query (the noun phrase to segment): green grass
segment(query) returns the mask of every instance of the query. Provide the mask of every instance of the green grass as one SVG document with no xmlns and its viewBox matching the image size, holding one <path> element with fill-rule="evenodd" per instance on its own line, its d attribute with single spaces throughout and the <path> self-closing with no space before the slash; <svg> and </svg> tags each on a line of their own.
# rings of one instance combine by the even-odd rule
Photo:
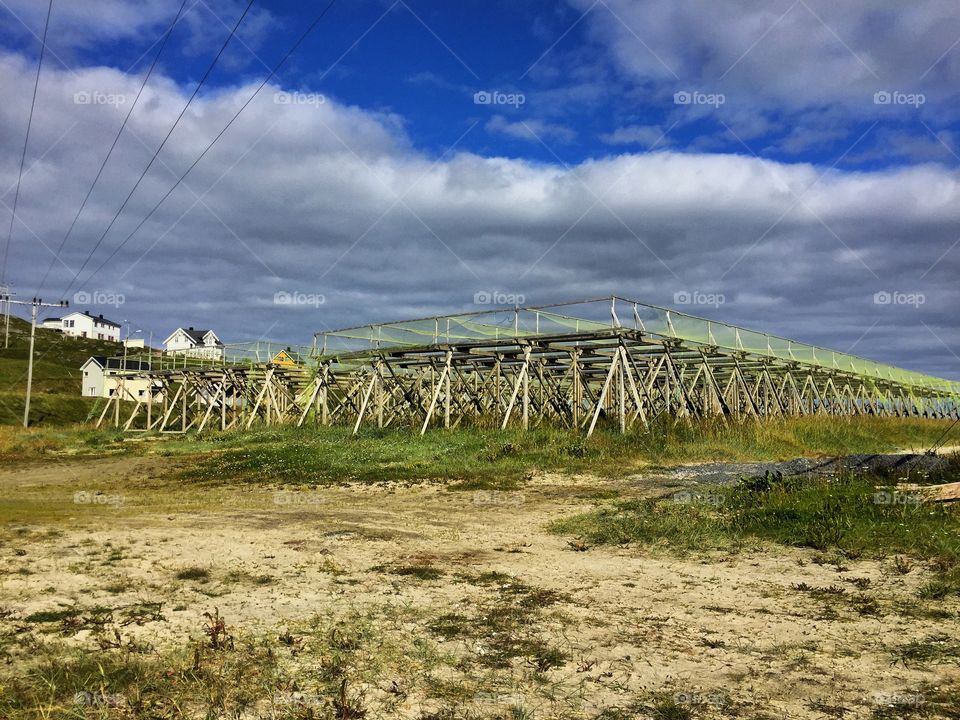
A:
<svg viewBox="0 0 960 720">
<path fill-rule="evenodd" d="M 466 643 L 472 651 L 471 655 L 460 662 L 465 669 L 480 667 L 490 669 L 504 669 L 518 663 L 540 673 L 564 666 L 571 659 L 540 632 L 539 623 L 545 610 L 562 599 L 557 593 L 528 585 L 517 578 L 500 573 L 494 575 L 484 574 L 474 577 L 465 576 L 460 579 L 486 589 L 485 594 L 470 605 L 471 616 L 458 613 L 444 613 L 427 624 L 431 633 L 448 641 L 456 640 Z"/>
<path fill-rule="evenodd" d="M 700 488 L 692 498 L 686 494 L 664 499 L 638 499 L 610 504 L 591 512 L 560 520 L 550 527 L 556 533 L 578 536 L 590 544 L 622 544 L 661 545 L 679 550 L 735 549 L 749 542 L 766 541 L 791 546 L 840 551 L 848 557 L 906 555 L 934 563 L 939 577 L 921 590 L 921 598 L 940 598 L 960 592 L 960 508 L 939 504 L 887 504 L 875 502 L 876 492 L 889 482 L 887 478 L 864 474 L 845 473 L 833 478 L 790 478 L 770 477 L 745 480 L 734 486 Z M 954 481 L 960 476 L 957 460 L 951 462 Z"/>
<path fill-rule="evenodd" d="M 177 436 L 150 434 L 129 435 L 113 429 L 42 427 L 29 430 L 0 426 L 0 460 L 24 460 L 54 455 L 148 454 L 197 457 L 180 480 L 209 484 L 238 483 L 288 483 L 294 485 L 320 485 L 347 481 L 446 480 L 455 490 L 518 489 L 525 478 L 536 471 L 557 471 L 618 477 L 684 462 L 782 460 L 805 456 L 833 456 L 854 453 L 882 453 L 932 444 L 948 426 L 947 421 L 867 418 L 794 418 L 762 422 L 722 423 L 714 420 L 688 424 L 667 422 L 623 435 L 604 428 L 588 439 L 575 431 L 546 427 L 525 432 L 514 429 L 503 431 L 466 428 L 453 431 L 433 430 L 422 436 L 408 429 L 363 428 L 355 437 L 347 427 L 283 427 Z"/>
<path fill-rule="evenodd" d="M 348 428 L 276 428 L 252 432 L 214 435 L 197 444 L 172 446 L 178 451 L 220 451 L 193 466 L 182 479 L 214 483 L 243 482 L 281 482 L 295 484 L 327 484 L 340 481 L 377 481 L 439 479 L 461 481 L 454 489 L 514 489 L 530 472 L 551 470 L 621 476 L 656 466 L 702 461 L 786 460 L 801 456 L 891 452 L 900 447 L 931 444 L 947 425 L 941 421 L 862 418 L 836 419 L 797 418 L 770 422 L 665 424 L 623 435 L 612 431 L 597 432 L 590 440 L 572 431 L 548 427 L 529 431 L 487 431 L 468 428 L 450 432 L 432 431 L 421 437 L 412 431 L 364 429 L 355 437 Z"/>
<path fill-rule="evenodd" d="M 33 378 L 33 394 L 31 400 L 31 421 L 36 426 L 61 426 L 86 421 L 95 399 L 81 397 L 82 364 L 92 355 L 114 356 L 123 351 L 121 344 L 85 338 L 71 338 L 50 330 L 38 328 L 36 332 Z M 10 317 L 10 347 L 4 350 L 0 336 L 0 425 L 14 425 L 22 422 L 29 344 L 30 324 L 20 318 Z"/>
<path fill-rule="evenodd" d="M 960 511 L 941 504 L 906 505 L 874 503 L 874 496 L 881 478 L 849 473 L 830 478 L 786 478 L 770 477 L 742 481 L 735 486 L 701 487 L 696 494 L 711 501 L 698 502 L 680 493 L 677 498 L 628 500 L 557 522 L 552 527 L 556 532 L 581 536 L 593 544 L 661 543 L 681 549 L 724 548 L 751 539 L 763 539 L 786 545 L 821 549 L 838 548 L 852 555 L 868 553 L 901 553 L 927 559 L 945 558 L 960 561 Z"/>
<path fill-rule="evenodd" d="M 901 664 L 905 666 L 925 666 L 941 663 L 955 663 L 960 657 L 960 643 L 951 636 L 945 633 L 940 633 L 918 640 L 914 640 L 894 647 L 891 652 L 894 664 Z"/>
<path fill-rule="evenodd" d="M 314 616 L 294 625 L 283 635 L 257 633 L 223 619 L 217 610 L 206 614 L 202 626 L 189 633 L 171 633 L 169 646 L 158 647 L 132 642 L 128 622 L 95 629 L 88 639 L 68 643 L 52 633 L 12 632 L 12 625 L 3 626 L 0 643 L 0 716 L 6 720 L 76 720 L 80 718 L 206 718 L 268 717 L 286 720 L 332 717 L 359 720 L 364 716 L 364 700 L 358 688 L 367 676 L 375 680 L 402 677 L 405 669 L 392 664 L 410 662 L 402 651 L 373 634 L 366 618 L 352 613 L 340 618 Z M 53 619 L 32 617 L 18 622 L 47 624 Z M 310 670 L 306 675 L 296 657 L 302 656 Z M 146 621 L 164 622 L 160 614 L 150 614 Z M 70 627 L 68 635 L 88 627 Z"/>
</svg>

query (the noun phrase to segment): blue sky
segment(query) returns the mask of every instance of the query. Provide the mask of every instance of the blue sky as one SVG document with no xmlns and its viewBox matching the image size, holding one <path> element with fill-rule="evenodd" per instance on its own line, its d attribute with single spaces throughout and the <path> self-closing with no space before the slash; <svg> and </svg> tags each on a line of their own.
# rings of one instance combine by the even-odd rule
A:
<svg viewBox="0 0 960 720">
<path fill-rule="evenodd" d="M 742 32 L 742 46 L 718 47 L 705 32 L 689 39 L 689 48 L 670 47 L 644 23 L 645 13 L 625 13 L 635 3 L 533 2 L 361 2 L 335 4 L 318 30 L 278 75 L 286 88 L 320 93 L 343 103 L 398 116 L 415 147 L 429 154 L 442 154 L 477 122 L 481 131 L 468 133 L 457 147 L 484 154 L 573 163 L 610 154 L 670 148 L 755 155 L 784 162 L 838 163 L 839 168 L 872 169 L 932 160 L 955 165 L 958 91 L 954 80 L 958 16 L 940 32 L 944 41 L 928 45 L 910 40 L 908 68 L 895 67 L 904 48 L 882 48 L 907 30 L 899 24 L 896 6 L 878 7 L 854 23 L 830 25 L 815 3 L 778 2 L 750 15 L 758 22 L 753 32 Z M 207 84 L 212 88 L 257 79 L 286 51 L 292 39 L 325 4 L 283 1 L 255 4 Z M 165 73 L 187 87 L 197 81 L 246 3 L 242 2 L 191 2 L 160 63 Z M 68 30 L 58 39 L 55 15 L 49 46 L 74 66 L 106 65 L 138 73 L 147 68 L 152 51 L 143 32 L 77 41 Z M 819 28 L 825 37 L 804 47 L 786 47 L 781 57 L 785 65 L 766 68 L 770 76 L 791 74 L 806 51 L 833 57 L 810 59 L 813 88 L 788 102 L 782 88 L 763 88 L 763 64 L 790 33 Z M 37 39 L 15 19 L 4 26 L 6 47 L 35 55 Z M 834 63 L 854 75 L 840 87 L 818 87 L 816 72 Z M 518 95 L 521 103 L 476 105 L 473 94 L 484 91 Z M 721 96 L 723 105 L 677 105 L 676 92 Z M 633 40 L 637 62 L 623 61 L 609 45 Z M 158 3 L 154 31 L 163 30 L 164 9 L 171 20 L 179 2 Z M 874 92 L 918 97 L 884 105 L 874 103 Z M 35 3 L 17 18 L 41 20 L 45 3 Z M 520 123 L 546 132 L 526 133 Z M 690 19 L 679 11 L 670 21 Z"/>
<path fill-rule="evenodd" d="M 122 103 L 76 105 L 77 92 L 131 98 L 180 2 L 104 0 L 77 5 L 55 0 L 8 277 L 27 295 L 50 264 L 50 290 L 124 296 L 124 306 L 100 308 L 108 315 L 128 315 L 160 334 L 176 324 L 213 325 L 229 341 L 267 336 L 301 342 L 319 328 L 471 308 L 475 294 L 500 290 L 535 304 L 615 292 L 666 306 L 702 292 L 725 302 L 681 309 L 958 377 L 955 275 L 960 263 L 957 174 L 960 71 L 960 14 L 951 2 L 875 3 L 863 8 L 815 0 L 726 3 L 568 0 L 564 2 L 338 2 L 283 69 L 177 191 L 104 268 L 88 278 L 164 194 L 325 3 L 255 2 L 207 83 L 74 288 L 73 277 L 173 122 L 246 3 L 235 0 L 191 0 L 88 206 L 59 256 L 58 246 L 128 108 Z M 0 79 L 9 99 L 0 113 L 0 170 L 6 187 L 15 184 L 46 2 L 0 1 Z M 279 308 L 270 298 L 281 291 L 323 294 L 321 307 Z M 877 302 L 877 293 L 913 298 L 913 302 Z M 167 293 L 171 274 L 187 296 Z"/>
</svg>

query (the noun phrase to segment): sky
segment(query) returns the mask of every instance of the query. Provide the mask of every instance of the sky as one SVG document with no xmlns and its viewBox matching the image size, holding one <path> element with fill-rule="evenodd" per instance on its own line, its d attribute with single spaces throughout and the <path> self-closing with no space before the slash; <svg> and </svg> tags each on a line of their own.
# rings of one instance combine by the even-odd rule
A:
<svg viewBox="0 0 960 720">
<path fill-rule="evenodd" d="M 615 294 L 960 380 L 960 183 L 960 8 L 945 0 L 838 3 L 832 0 L 485 1 L 361 0 L 335 2 L 274 75 L 269 74 L 329 2 L 253 2 L 246 0 L 54 0 L 12 231 L 8 236 L 47 10 L 43 0 L 0 0 L 0 248 L 8 247 L 2 277 L 20 297 L 41 296 L 124 323 L 124 331 L 161 339 L 178 326 L 212 327 L 226 343 L 266 339 L 308 345 L 314 332 L 364 323 L 497 308 L 496 303 L 538 305 Z"/>
</svg>

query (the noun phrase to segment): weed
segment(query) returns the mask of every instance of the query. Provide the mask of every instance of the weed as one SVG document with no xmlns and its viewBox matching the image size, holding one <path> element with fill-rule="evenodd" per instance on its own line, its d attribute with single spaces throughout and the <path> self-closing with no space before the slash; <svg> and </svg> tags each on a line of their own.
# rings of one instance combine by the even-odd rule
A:
<svg viewBox="0 0 960 720">
<path fill-rule="evenodd" d="M 359 720 L 366 717 L 367 712 L 363 709 L 360 695 L 350 696 L 347 689 L 347 680 L 345 677 L 341 682 L 339 692 L 333 703 L 337 720 Z"/>
<path fill-rule="evenodd" d="M 219 614 L 219 609 L 215 608 L 214 613 L 205 612 L 203 615 L 206 619 L 204 626 L 204 633 L 207 637 L 209 642 L 209 647 L 214 650 L 233 649 L 234 645 L 234 637 L 228 632 L 226 624 Z"/>
<path fill-rule="evenodd" d="M 711 507 L 649 499 L 622 501 L 552 524 L 552 531 L 575 536 L 594 544 L 663 544 L 679 550 L 737 549 L 749 538 L 768 540 L 787 545 L 813 548 L 821 551 L 812 561 L 822 564 L 830 562 L 825 550 L 855 548 L 855 555 L 869 552 L 881 557 L 890 551 L 936 561 L 941 584 L 926 589 L 932 596 L 960 589 L 960 545 L 955 541 L 960 532 L 960 512 L 943 506 L 881 504 L 873 502 L 877 479 L 870 475 L 846 474 L 828 478 L 785 478 L 770 476 L 746 480 L 733 487 L 717 487 L 706 490 L 722 500 Z M 838 555 L 835 564 L 838 571 L 848 570 Z"/>
<path fill-rule="evenodd" d="M 894 557 L 894 569 L 897 574 L 902 575 L 908 574 L 913 568 L 913 564 L 905 557 L 898 555 Z"/>
<path fill-rule="evenodd" d="M 651 717 L 657 720 L 691 720 L 693 717 L 693 710 L 687 705 L 678 703 L 674 696 L 668 696 L 664 695 L 656 698 L 653 703 L 651 710 Z"/>
<path fill-rule="evenodd" d="M 946 634 L 934 634 L 923 639 L 911 641 L 893 648 L 890 652 L 894 659 L 892 663 L 907 666 L 915 665 L 922 666 L 927 664 L 936 663 L 950 659 L 960 658 L 960 644 L 950 636 Z"/>
<path fill-rule="evenodd" d="M 209 569 L 197 566 L 193 566 L 179 570 L 176 574 L 176 578 L 180 580 L 192 580 L 204 582 L 210 579 L 211 574 Z"/>
<path fill-rule="evenodd" d="M 421 564 L 416 565 L 398 566 L 391 567 L 382 565 L 372 568 L 374 571 L 393 574 L 406 577 L 412 577 L 421 581 L 430 581 L 437 580 L 445 575 L 444 571 L 429 565 Z"/>
</svg>

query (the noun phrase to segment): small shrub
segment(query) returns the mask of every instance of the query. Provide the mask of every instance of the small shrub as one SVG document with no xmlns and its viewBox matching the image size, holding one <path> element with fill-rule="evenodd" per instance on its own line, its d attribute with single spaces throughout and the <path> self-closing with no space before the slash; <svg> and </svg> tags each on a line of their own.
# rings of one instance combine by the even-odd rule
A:
<svg viewBox="0 0 960 720">
<path fill-rule="evenodd" d="M 180 580 L 188 580 L 205 581 L 209 580 L 211 574 L 209 569 L 197 566 L 193 566 L 179 570 L 176 574 L 176 578 Z"/>
</svg>

